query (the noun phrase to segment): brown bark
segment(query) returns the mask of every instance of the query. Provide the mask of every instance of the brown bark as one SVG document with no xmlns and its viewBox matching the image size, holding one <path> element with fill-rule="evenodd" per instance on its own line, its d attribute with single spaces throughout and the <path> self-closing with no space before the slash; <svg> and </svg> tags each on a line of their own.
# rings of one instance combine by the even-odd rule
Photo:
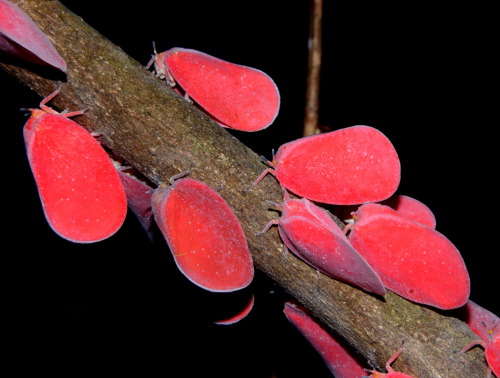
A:
<svg viewBox="0 0 500 378">
<path fill-rule="evenodd" d="M 283 258 L 282 245 L 275 228 L 259 238 L 254 236 L 276 214 L 269 211 L 266 199 L 279 202 L 281 197 L 276 179 L 269 177 L 247 192 L 243 191 L 265 168 L 257 155 L 179 96 L 157 78 L 73 14 L 57 1 L 41 0 L 15 0 L 47 34 L 68 64 L 67 80 L 61 84 L 61 91 L 51 104 L 61 110 L 87 109 L 85 114 L 74 119 L 89 130 L 99 134 L 100 141 L 155 183 L 167 182 L 170 176 L 194 167 L 191 176 L 219 189 L 221 194 L 238 216 L 245 231 L 256 266 L 280 285 L 330 328 L 340 334 L 377 368 L 382 369 L 389 357 L 404 343 L 404 352 L 393 365 L 394 369 L 421 377 L 481 377 L 486 370 L 483 354 L 479 347 L 463 355 L 458 351 L 476 338 L 464 323 L 442 312 L 411 303 L 389 292 L 385 299 L 374 297 L 343 283 L 322 275 L 290 254 Z M 30 71 L 12 64 L 0 63 L 3 68 L 44 97 L 57 87 L 57 82 L 40 75 L 49 72 L 44 70 Z"/>
</svg>

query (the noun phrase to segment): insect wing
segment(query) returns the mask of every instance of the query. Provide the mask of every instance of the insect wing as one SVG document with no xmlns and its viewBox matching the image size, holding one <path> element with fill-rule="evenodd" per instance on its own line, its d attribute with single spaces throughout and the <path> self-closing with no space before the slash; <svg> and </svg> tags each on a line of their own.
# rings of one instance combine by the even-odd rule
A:
<svg viewBox="0 0 500 378">
<path fill-rule="evenodd" d="M 275 119 L 279 111 L 280 101 L 279 91 L 271 78 L 260 70 L 228 62 L 195 50 L 179 48 L 173 48 L 164 53 L 165 64 L 177 83 L 184 89 L 187 94 L 218 122 L 230 128 L 249 132 L 261 130 L 269 126 Z"/>
<path fill-rule="evenodd" d="M 151 229 L 154 220 L 151 205 L 151 198 L 154 190 L 144 182 L 133 175 L 119 169 L 117 171 L 124 187 L 127 199 L 128 206 L 152 241 L 153 237 Z"/>
<path fill-rule="evenodd" d="M 231 316 L 225 319 L 217 321 L 213 324 L 222 325 L 231 325 L 236 323 L 247 317 L 251 311 L 253 307 L 255 299 L 254 295 L 252 294 L 249 299 L 246 303 L 245 306 Z"/>
<path fill-rule="evenodd" d="M 244 233 L 237 218 L 220 195 L 203 183 L 189 178 L 184 178 L 176 181 L 173 185 L 158 188 L 153 195 L 152 206 L 155 219 L 167 242 L 173 254 L 174 259 L 181 272 L 190 280 L 197 285 L 210 291 L 226 292 L 240 289 L 245 287 L 252 281 L 254 272 L 252 259 L 249 251 Z"/>
<path fill-rule="evenodd" d="M 285 202 L 282 215 L 279 221 L 279 231 L 283 241 L 297 256 L 317 269 L 335 278 L 380 295 L 384 295 L 386 291 L 379 277 L 360 254 L 354 249 L 335 222 L 325 214 L 321 214 L 322 210 L 305 199 L 300 200 L 290 200 Z"/>
<path fill-rule="evenodd" d="M 395 195 L 380 203 L 387 206 L 392 208 L 402 215 L 406 217 L 431 228 L 436 228 L 436 221 L 435 217 L 433 213 L 428 206 L 421 202 L 411 197 L 404 195 Z"/>
<path fill-rule="evenodd" d="M 116 169 L 105 151 L 87 130 L 71 120 L 59 114 L 48 114 L 40 110 L 34 110 L 32 115 L 24 127 L 24 135 L 28 158 L 37 186 L 46 218 L 54 231 L 64 238 L 74 242 L 85 243 L 100 241 L 114 234 L 122 225 L 126 216 L 127 206 L 125 193 Z"/>
<path fill-rule="evenodd" d="M 0 0 L 0 50 L 10 55 L 38 64 L 50 65 L 66 73 L 66 63 L 58 53 L 49 39 L 32 20 L 25 12 L 20 9 L 17 5 L 5 0 Z"/>
<path fill-rule="evenodd" d="M 465 313 L 465 321 L 471 330 L 477 335 L 485 342 L 488 342 L 493 330 L 496 327 L 500 327 L 500 318 L 496 315 L 488 310 L 480 306 L 471 300 L 468 300 L 464 307 Z"/>
<path fill-rule="evenodd" d="M 303 308 L 291 302 L 285 302 L 284 313 L 286 317 L 310 343 L 317 351 L 321 356 L 329 369 L 335 377 L 344 378 L 358 378 L 363 376 L 365 372 L 362 366 L 358 361 L 351 353 L 317 322 L 313 318 L 309 316 Z"/>
<path fill-rule="evenodd" d="M 382 281 L 387 288 L 408 299 L 418 303 L 427 304 L 442 309 L 452 309 L 462 306 L 467 302 L 470 292 L 470 281 L 468 273 L 460 253 L 448 239 L 437 231 L 402 216 L 387 206 L 376 204 L 365 204 L 356 213 L 357 219 L 349 235 L 349 239 L 353 247 L 360 253 L 379 275 Z"/>
<path fill-rule="evenodd" d="M 281 185 L 296 194 L 309 200 L 332 204 L 343 205 L 361 204 L 367 202 L 376 202 L 384 200 L 391 196 L 397 189 L 400 179 L 400 164 L 398 156 L 391 142 L 378 130 L 368 126 L 354 126 L 327 133 L 301 138 L 283 145 L 279 149 L 273 161 L 276 176 Z"/>
</svg>

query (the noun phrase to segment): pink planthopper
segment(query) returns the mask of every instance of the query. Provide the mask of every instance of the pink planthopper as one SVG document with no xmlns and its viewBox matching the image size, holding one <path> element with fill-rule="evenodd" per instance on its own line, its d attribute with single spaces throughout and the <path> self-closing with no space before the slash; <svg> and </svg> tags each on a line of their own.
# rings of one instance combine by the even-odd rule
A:
<svg viewBox="0 0 500 378">
<path fill-rule="evenodd" d="M 256 185 L 267 173 L 273 174 L 281 185 L 298 196 L 322 203 L 341 205 L 350 205 L 381 201 L 390 197 L 397 190 L 400 180 L 400 164 L 398 156 L 393 146 L 386 136 L 376 129 L 368 126 L 354 126 L 326 133 L 309 136 L 282 145 L 274 157 L 272 162 L 267 163 L 272 167 L 265 170 L 255 181 L 252 185 Z"/>
<path fill-rule="evenodd" d="M 223 319 L 218 320 L 213 324 L 222 325 L 232 325 L 242 320 L 248 316 L 253 308 L 255 300 L 255 297 L 252 293 L 249 298 L 244 304 L 244 306 L 237 311 L 231 314 L 232 315 Z"/>
<path fill-rule="evenodd" d="M 395 194 L 384 201 L 379 202 L 379 204 L 385 205 L 390 207 L 399 213 L 399 214 L 431 228 L 436 228 L 436 220 L 434 214 L 427 205 L 411 197 L 404 195 Z M 346 223 L 353 223 L 352 215 L 360 206 L 336 206 L 334 210 L 334 214 Z"/>
<path fill-rule="evenodd" d="M 254 273 L 253 262 L 243 230 L 236 216 L 220 195 L 204 183 L 190 178 L 182 178 L 175 181 L 175 175 L 171 180 L 171 186 L 159 186 L 152 195 L 152 207 L 154 218 L 167 242 L 173 255 L 175 262 L 182 273 L 195 284 L 209 291 L 218 292 L 229 292 L 241 289 L 249 285 L 253 279 Z"/>
<path fill-rule="evenodd" d="M 48 38 L 25 12 L 15 4 L 5 0 L 0 0 L 0 51 L 18 58 L 32 63 L 51 66 L 65 73 L 67 68 L 66 63 L 56 50 L 51 42 Z"/>
<path fill-rule="evenodd" d="M 478 344 L 483 347 L 485 351 L 485 357 L 489 367 L 497 377 L 500 376 L 500 318 L 488 310 L 478 305 L 470 299 L 465 306 L 466 314 L 466 322 L 473 332 L 481 338 L 473 342 L 463 349 L 463 352 L 467 351 Z"/>
<path fill-rule="evenodd" d="M 83 112 L 59 113 L 44 105 L 59 93 L 58 89 L 42 101 L 39 109 L 31 109 L 32 114 L 24 127 L 24 137 L 28 158 L 37 186 L 46 218 L 52 229 L 63 238 L 78 243 L 87 243 L 96 242 L 107 238 L 114 234 L 124 222 L 127 210 L 127 203 L 124 189 L 113 163 L 107 153 L 88 131 L 68 118 Z"/>
<path fill-rule="evenodd" d="M 340 342 L 310 316 L 305 309 L 298 305 L 291 302 L 286 302 L 284 308 L 284 313 L 286 317 L 310 343 L 317 351 L 320 354 L 331 373 L 337 378 L 358 378 L 362 376 L 365 371 L 358 358 Z"/>
<path fill-rule="evenodd" d="M 401 215 L 390 207 L 378 204 L 369 203 L 361 206 L 354 215 L 354 223 L 346 227 L 350 232 L 348 237 L 353 247 L 361 254 L 380 277 L 386 288 L 414 302 L 428 305 L 443 309 L 451 309 L 461 307 L 467 302 L 470 292 L 470 281 L 468 272 L 459 251 L 444 235 L 433 229 Z"/>
<path fill-rule="evenodd" d="M 474 333 L 480 337 L 483 341 L 487 342 L 492 333 L 492 330 L 499 326 L 500 322 L 500 318 L 496 315 L 490 311 L 480 306 L 471 300 L 469 299 L 464 307 L 465 314 L 465 318 L 464 320 Z"/>
<path fill-rule="evenodd" d="M 270 221 L 258 235 L 262 235 L 273 225 L 277 224 L 280 235 L 285 245 L 289 249 L 298 257 L 320 271 L 332 277 L 360 288 L 366 291 L 380 295 L 385 296 L 386 290 L 380 278 L 359 253 L 354 249 L 341 229 L 329 215 L 322 209 L 306 199 L 290 199 L 287 192 L 283 189 L 284 197 L 283 205 L 279 206 L 282 214 L 279 220 Z"/>
<path fill-rule="evenodd" d="M 406 217 L 433 229 L 436 228 L 436 221 L 435 217 L 433 213 L 428 206 L 414 198 L 404 195 L 395 195 L 379 203 L 388 206 L 392 208 L 400 214 Z"/>
<path fill-rule="evenodd" d="M 386 364 L 387 373 L 382 373 L 372 370 L 364 369 L 358 358 L 351 353 L 347 348 L 327 331 L 308 314 L 305 309 L 291 302 L 286 302 L 284 312 L 286 317 L 302 334 L 320 354 L 331 372 L 337 378 L 354 378 L 365 377 L 364 373 L 367 371 L 371 373 L 370 377 L 377 378 L 414 378 L 411 376 L 394 370 L 390 365 L 401 355 L 402 349 L 398 350 L 388 361 Z"/>
<path fill-rule="evenodd" d="M 161 79 L 165 78 L 171 86 L 179 85 L 188 97 L 195 101 L 209 116 L 222 126 L 242 131 L 252 132 L 261 130 L 270 126 L 278 115 L 280 104 L 280 96 L 277 86 L 269 76 L 260 70 L 228 62 L 193 49 L 173 48 L 161 53 L 156 53 L 147 65 L 147 69 L 154 63 L 156 73 Z"/>
<path fill-rule="evenodd" d="M 146 232 L 151 241 L 154 239 L 152 228 L 154 224 L 154 219 L 151 204 L 151 199 L 154 189 L 144 181 L 140 179 L 132 169 L 118 165 L 117 167 L 117 171 L 122 182 L 126 194 L 128 207 L 136 217 L 142 227 Z"/>
</svg>

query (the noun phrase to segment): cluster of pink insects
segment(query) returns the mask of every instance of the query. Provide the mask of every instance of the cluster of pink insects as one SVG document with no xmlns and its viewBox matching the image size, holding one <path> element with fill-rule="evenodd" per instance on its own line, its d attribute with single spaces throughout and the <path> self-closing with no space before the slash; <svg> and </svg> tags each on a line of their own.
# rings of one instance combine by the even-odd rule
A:
<svg viewBox="0 0 500 378">
<path fill-rule="evenodd" d="M 281 212 L 281 217 L 265 226 L 260 235 L 276 224 L 286 248 L 319 271 L 378 296 L 384 296 L 388 289 L 412 301 L 445 310 L 466 306 L 470 315 L 466 322 L 481 339 L 476 343 L 485 349 L 486 360 L 494 373 L 500 377 L 500 334 L 497 317 L 469 300 L 470 286 L 468 273 L 459 251 L 446 237 L 435 230 L 435 218 L 429 208 L 413 198 L 395 194 L 400 182 L 400 163 L 393 145 L 379 130 L 368 126 L 354 126 L 326 133 L 299 139 L 281 146 L 267 168 L 251 186 L 255 185 L 268 173 L 274 175 L 283 189 L 283 204 L 274 204 Z M 154 219 L 166 239 L 178 268 L 195 284 L 207 290 L 218 292 L 235 291 L 248 286 L 253 279 L 254 269 L 244 232 L 236 216 L 218 193 L 202 182 L 188 178 L 173 177 L 168 185 L 162 185 L 154 190 L 128 172 L 127 167 L 117 166 L 90 132 L 68 118 L 84 112 L 58 113 L 45 104 L 58 94 L 57 90 L 42 101 L 39 109 L 31 109 L 32 114 L 24 128 L 26 150 L 46 218 L 52 229 L 63 238 L 76 243 L 92 243 L 111 237 L 123 225 L 128 206 L 148 231 Z M 251 132 L 261 130 L 271 125 L 278 114 L 280 102 L 279 91 L 270 77 L 259 70 L 227 62 L 195 50 L 175 48 L 155 55 L 146 67 L 154 66 L 157 75 L 196 104 L 221 126 Z M 6 0 L 0 0 L 0 50 L 22 60 L 44 65 L 66 72 L 66 64 L 45 35 L 20 8 Z M 286 316 L 319 351 L 335 377 L 359 377 L 365 371 L 338 342 L 297 305 L 286 303 L 284 312 Z M 388 374 L 371 371 L 373 377 L 410 377 L 392 370 L 391 365 L 402 351 L 398 350 L 387 363 Z M 334 212 L 348 223 L 343 230 L 324 209 L 314 203 L 334 205 Z M 232 324 L 247 315 L 253 305 L 253 298 L 243 312 L 219 324 Z M 181 229 L 192 229 L 188 237 Z M 291 198 L 289 192 L 300 198 Z"/>
</svg>

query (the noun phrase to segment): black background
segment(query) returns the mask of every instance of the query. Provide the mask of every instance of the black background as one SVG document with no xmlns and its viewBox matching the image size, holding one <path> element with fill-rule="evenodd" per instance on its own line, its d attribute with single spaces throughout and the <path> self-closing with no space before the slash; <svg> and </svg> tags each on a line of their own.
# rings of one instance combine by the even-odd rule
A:
<svg viewBox="0 0 500 378">
<path fill-rule="evenodd" d="M 283 302 L 289 298 L 265 276 L 258 273 L 251 288 L 256 299 L 254 310 L 243 322 L 230 326 L 214 326 L 212 322 L 236 295 L 206 293 L 190 283 L 178 272 L 165 245 L 152 245 L 132 215 L 116 236 L 94 245 L 73 245 L 54 234 L 45 221 L 25 154 L 21 128 L 28 117 L 19 108 L 37 106 L 40 98 L 2 71 L 0 75 L 2 99 L 3 229 L 7 276 L 4 290 L 14 301 L 16 342 L 13 347 L 23 358 L 20 367 L 70 376 L 134 372 L 142 376 L 297 377 L 328 377 L 329 373 L 318 356 L 282 316 Z M 492 55 L 493 35 L 488 31 L 490 9 L 469 8 L 467 3 L 450 7 L 412 3 L 353 1 L 337 5 L 325 0 L 320 122 L 334 129 L 363 124 L 378 128 L 392 141 L 401 159 L 402 177 L 399 193 L 417 198 L 432 209 L 437 219 L 437 230 L 447 236 L 461 251 L 471 276 L 472 300 L 498 314 L 497 216 L 498 206 L 496 120 L 493 100 L 499 81 L 493 78 Z M 258 68 L 274 78 L 282 97 L 280 113 L 272 127 L 256 133 L 231 132 L 258 153 L 270 158 L 272 149 L 301 136 L 307 66 L 308 2 L 254 0 L 243 3 L 232 1 L 151 2 L 142 4 L 116 3 L 106 8 L 102 1 L 62 1 L 65 5 L 143 65 L 150 60 L 153 40 L 159 52 L 174 47 L 193 48 L 235 63 Z"/>
</svg>

